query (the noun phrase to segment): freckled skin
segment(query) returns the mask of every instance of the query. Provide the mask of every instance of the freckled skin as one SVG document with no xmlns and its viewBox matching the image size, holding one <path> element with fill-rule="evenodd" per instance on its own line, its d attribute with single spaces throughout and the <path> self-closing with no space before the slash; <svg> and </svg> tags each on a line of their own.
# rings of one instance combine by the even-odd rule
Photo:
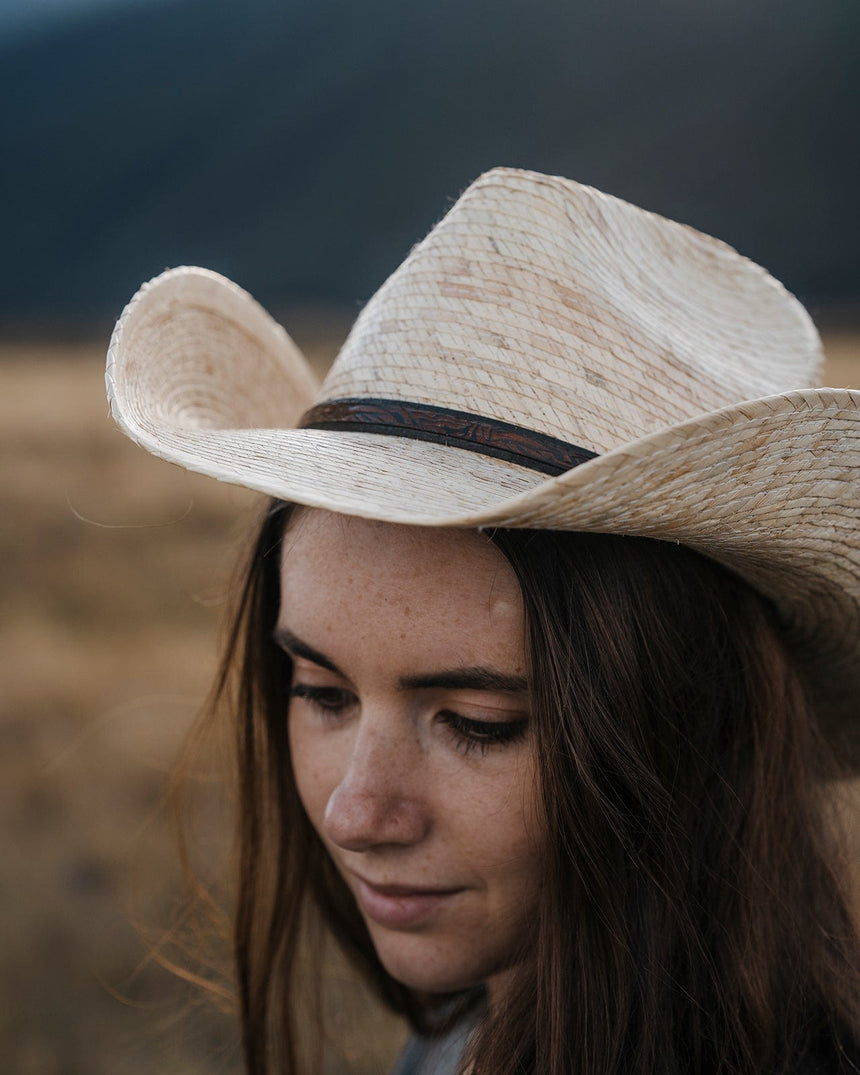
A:
<svg viewBox="0 0 860 1075">
<path fill-rule="evenodd" d="M 488 668 L 511 677 L 526 676 L 522 598 L 516 578 L 503 556 L 485 537 L 475 532 L 410 528 L 309 510 L 301 513 L 284 539 L 279 626 L 328 659 L 335 672 L 306 657 L 294 657 L 294 689 L 323 689 L 338 702 L 336 712 L 327 712 L 306 695 L 291 698 L 289 729 L 295 779 L 305 810 L 361 908 L 381 962 L 393 977 L 414 988 L 436 993 L 485 982 L 492 993 L 504 980 L 536 903 L 540 879 L 541 843 L 536 819 L 533 753 L 528 728 L 528 693 L 444 686 L 404 688 L 402 679 L 464 668 Z M 361 878 L 372 885 L 449 892 L 429 917 L 402 925 L 381 924 L 369 914 L 362 897 Z M 521 729 L 511 740 L 474 743 L 447 721 L 450 711 L 483 728 L 500 723 Z"/>
</svg>

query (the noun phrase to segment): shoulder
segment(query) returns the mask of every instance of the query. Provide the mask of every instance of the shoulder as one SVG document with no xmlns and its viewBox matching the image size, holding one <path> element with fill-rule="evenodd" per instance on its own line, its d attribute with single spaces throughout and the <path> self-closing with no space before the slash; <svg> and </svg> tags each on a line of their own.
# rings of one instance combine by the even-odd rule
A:
<svg viewBox="0 0 860 1075">
<path fill-rule="evenodd" d="M 426 1037 L 415 1035 L 409 1039 L 390 1075 L 458 1075 L 460 1063 L 474 1024 L 468 1021 L 460 1024 L 441 1037 Z M 829 1036 L 822 1035 L 816 1038 L 798 1059 L 785 1070 L 785 1075 L 860 1075 L 860 1047 L 853 1042 L 837 1041 Z"/>
<path fill-rule="evenodd" d="M 426 1037 L 415 1035 L 409 1039 L 390 1075 L 457 1075 L 462 1057 L 474 1026 L 472 1021 L 467 1020 L 458 1024 L 444 1035 L 437 1037 Z"/>
</svg>

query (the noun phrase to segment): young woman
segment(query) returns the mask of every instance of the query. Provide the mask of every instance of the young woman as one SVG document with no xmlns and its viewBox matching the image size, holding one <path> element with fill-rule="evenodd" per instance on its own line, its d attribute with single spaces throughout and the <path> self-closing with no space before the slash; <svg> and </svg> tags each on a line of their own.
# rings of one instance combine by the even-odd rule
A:
<svg viewBox="0 0 860 1075">
<path fill-rule="evenodd" d="M 499 169 L 478 180 L 368 304 L 321 389 L 286 335 L 237 287 L 205 270 L 177 269 L 146 285 L 125 311 L 113 338 L 106 377 L 115 417 L 129 434 L 159 456 L 273 496 L 255 544 L 225 661 L 222 693 L 235 671 L 241 849 L 235 940 L 247 1067 L 252 1074 L 306 1071 L 297 1048 L 300 1000 L 310 971 L 298 958 L 311 921 L 319 920 L 387 1005 L 407 1018 L 417 1035 L 400 1061 L 399 1073 L 804 1074 L 860 1071 L 860 945 L 847 882 L 827 818 L 828 782 L 850 768 L 860 679 L 860 394 L 813 388 L 821 350 L 805 311 L 763 271 L 716 241 L 564 179 Z"/>
</svg>

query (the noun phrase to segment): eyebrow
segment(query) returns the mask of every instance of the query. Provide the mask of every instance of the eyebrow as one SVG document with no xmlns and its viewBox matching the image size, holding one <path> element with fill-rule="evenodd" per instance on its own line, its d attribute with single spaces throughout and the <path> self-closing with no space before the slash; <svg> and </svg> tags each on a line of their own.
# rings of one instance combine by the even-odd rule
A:
<svg viewBox="0 0 860 1075">
<path fill-rule="evenodd" d="M 281 626 L 276 626 L 273 632 L 273 640 L 279 646 L 290 656 L 308 660 L 344 678 L 343 674 L 337 666 L 327 657 L 304 642 L 289 630 Z"/>
<path fill-rule="evenodd" d="M 459 668 L 433 673 L 401 677 L 398 683 L 401 690 L 414 690 L 434 688 L 471 690 L 518 694 L 528 692 L 528 683 L 525 677 L 508 675 L 486 667 L 478 666 Z"/>
<path fill-rule="evenodd" d="M 443 689 L 456 689 L 518 694 L 526 693 L 530 687 L 525 677 L 503 673 L 483 666 L 469 666 L 434 672 L 401 677 L 397 682 L 400 690 Z M 285 627 L 277 626 L 273 633 L 273 640 L 292 657 L 305 659 L 342 677 L 347 678 L 332 660 L 303 641 Z"/>
</svg>

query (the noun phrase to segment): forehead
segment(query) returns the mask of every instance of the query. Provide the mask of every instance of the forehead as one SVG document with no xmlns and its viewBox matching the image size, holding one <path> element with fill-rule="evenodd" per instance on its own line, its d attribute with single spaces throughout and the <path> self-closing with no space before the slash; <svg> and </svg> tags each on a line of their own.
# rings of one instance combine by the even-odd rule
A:
<svg viewBox="0 0 860 1075">
<path fill-rule="evenodd" d="M 317 509 L 303 510 L 285 534 L 282 546 L 280 623 L 317 648 L 374 646 L 395 641 L 414 663 L 422 656 L 461 665 L 503 660 L 506 665 L 523 665 L 523 619 L 521 591 L 513 570 L 494 544 L 484 535 L 474 531 L 409 527 L 343 516 Z"/>
</svg>

